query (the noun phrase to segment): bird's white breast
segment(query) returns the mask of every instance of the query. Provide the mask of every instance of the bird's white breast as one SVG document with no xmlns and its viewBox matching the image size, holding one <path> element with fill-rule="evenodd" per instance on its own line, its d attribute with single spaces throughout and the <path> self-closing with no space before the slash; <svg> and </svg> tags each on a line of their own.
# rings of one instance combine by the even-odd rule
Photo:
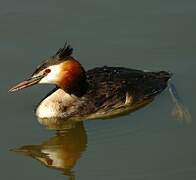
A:
<svg viewBox="0 0 196 180">
<path fill-rule="evenodd" d="M 57 90 L 41 102 L 36 110 L 36 115 L 40 118 L 48 118 L 61 117 L 63 112 L 62 112 L 63 107 L 66 107 L 70 105 L 70 103 L 74 102 L 75 101 L 75 97 L 67 93 L 63 90 L 61 89 L 59 89 Z"/>
</svg>

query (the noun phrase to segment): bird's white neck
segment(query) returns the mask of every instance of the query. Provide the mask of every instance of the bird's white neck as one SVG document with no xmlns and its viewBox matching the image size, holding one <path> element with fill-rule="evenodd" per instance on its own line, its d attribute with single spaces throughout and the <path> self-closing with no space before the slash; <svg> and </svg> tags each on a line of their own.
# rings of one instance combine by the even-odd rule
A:
<svg viewBox="0 0 196 180">
<path fill-rule="evenodd" d="M 36 116 L 40 118 L 48 118 L 61 117 L 64 111 L 66 111 L 66 107 L 69 107 L 70 105 L 70 103 L 74 102 L 76 99 L 76 97 L 71 95 L 67 93 L 63 90 L 61 89 L 57 89 L 56 91 L 44 99 L 39 105 L 36 110 Z"/>
</svg>

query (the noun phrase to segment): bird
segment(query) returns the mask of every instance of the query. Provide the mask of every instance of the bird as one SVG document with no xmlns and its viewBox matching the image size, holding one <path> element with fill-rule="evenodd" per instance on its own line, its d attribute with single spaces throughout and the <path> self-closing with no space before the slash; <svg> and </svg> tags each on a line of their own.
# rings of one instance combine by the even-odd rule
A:
<svg viewBox="0 0 196 180">
<path fill-rule="evenodd" d="M 148 104 L 153 101 L 155 97 L 165 90 L 168 86 L 168 83 L 172 76 L 171 72 L 165 71 L 149 71 L 133 69 L 125 67 L 112 67 L 108 66 L 96 67 L 89 70 L 85 70 L 81 63 L 73 57 L 73 49 L 70 44 L 67 43 L 61 48 L 52 56 L 48 58 L 40 64 L 29 78 L 11 88 L 8 92 L 14 92 L 31 86 L 37 84 L 52 84 L 56 86 L 47 94 L 36 107 L 35 112 L 36 115 L 42 124 L 46 123 L 46 119 L 50 119 L 51 123 L 53 118 L 56 124 L 58 118 L 64 121 L 73 119 L 77 120 L 100 119 L 111 118 L 120 115 L 126 114 Z"/>
</svg>

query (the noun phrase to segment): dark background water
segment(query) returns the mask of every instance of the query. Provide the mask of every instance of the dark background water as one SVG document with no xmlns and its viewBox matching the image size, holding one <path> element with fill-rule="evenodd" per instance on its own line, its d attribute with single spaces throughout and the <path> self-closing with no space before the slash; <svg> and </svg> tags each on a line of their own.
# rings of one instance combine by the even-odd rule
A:
<svg viewBox="0 0 196 180">
<path fill-rule="evenodd" d="M 171 115 L 172 103 L 167 91 L 162 94 L 149 106 L 130 115 L 107 121 L 89 121 L 84 123 L 85 129 L 82 140 L 81 157 L 76 159 L 72 169 L 77 179 L 109 179 L 114 180 L 118 179 L 125 180 L 133 179 L 166 180 L 192 180 L 196 178 L 196 147 L 195 138 L 196 134 L 195 115 L 195 97 L 196 87 L 195 82 L 196 74 L 195 70 L 196 64 L 196 42 L 195 38 L 196 26 L 195 20 L 196 16 L 196 0 L 147 0 L 129 0 L 119 1 L 115 0 L 83 1 L 50 1 L 1 0 L 0 7 L 0 42 L 1 64 L 0 69 L 1 84 L 0 88 L 1 110 L 1 142 L 1 149 L 0 153 L 1 163 L 0 179 L 8 180 L 15 179 L 68 179 L 68 176 L 63 176 L 61 172 L 43 166 L 33 159 L 18 155 L 8 150 L 24 145 L 41 144 L 54 136 L 54 132 L 47 130 L 38 124 L 33 112 L 33 108 L 37 103 L 51 88 L 50 86 L 37 86 L 15 94 L 8 94 L 7 90 L 15 83 L 22 80 L 32 73 L 34 69 L 41 61 L 50 56 L 68 40 L 75 49 L 74 56 L 79 59 L 86 69 L 105 65 L 126 67 L 151 70 L 169 70 L 174 73 L 174 81 L 182 98 L 192 114 L 193 121 L 190 126 L 175 120 Z M 75 143 L 71 134 L 70 139 L 65 142 L 66 147 Z"/>
</svg>

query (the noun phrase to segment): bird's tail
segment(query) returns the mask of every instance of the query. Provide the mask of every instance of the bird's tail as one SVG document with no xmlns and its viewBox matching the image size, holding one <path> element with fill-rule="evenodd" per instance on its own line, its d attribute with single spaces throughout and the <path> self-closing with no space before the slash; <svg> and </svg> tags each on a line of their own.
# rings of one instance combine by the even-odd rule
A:
<svg viewBox="0 0 196 180">
<path fill-rule="evenodd" d="M 178 94 L 177 90 L 175 86 L 171 81 L 171 78 L 168 82 L 168 86 L 171 97 L 174 104 L 174 108 L 173 109 L 172 114 L 177 120 L 184 121 L 187 123 L 191 123 L 192 120 L 191 115 L 188 109 L 184 104 L 182 100 Z"/>
</svg>

